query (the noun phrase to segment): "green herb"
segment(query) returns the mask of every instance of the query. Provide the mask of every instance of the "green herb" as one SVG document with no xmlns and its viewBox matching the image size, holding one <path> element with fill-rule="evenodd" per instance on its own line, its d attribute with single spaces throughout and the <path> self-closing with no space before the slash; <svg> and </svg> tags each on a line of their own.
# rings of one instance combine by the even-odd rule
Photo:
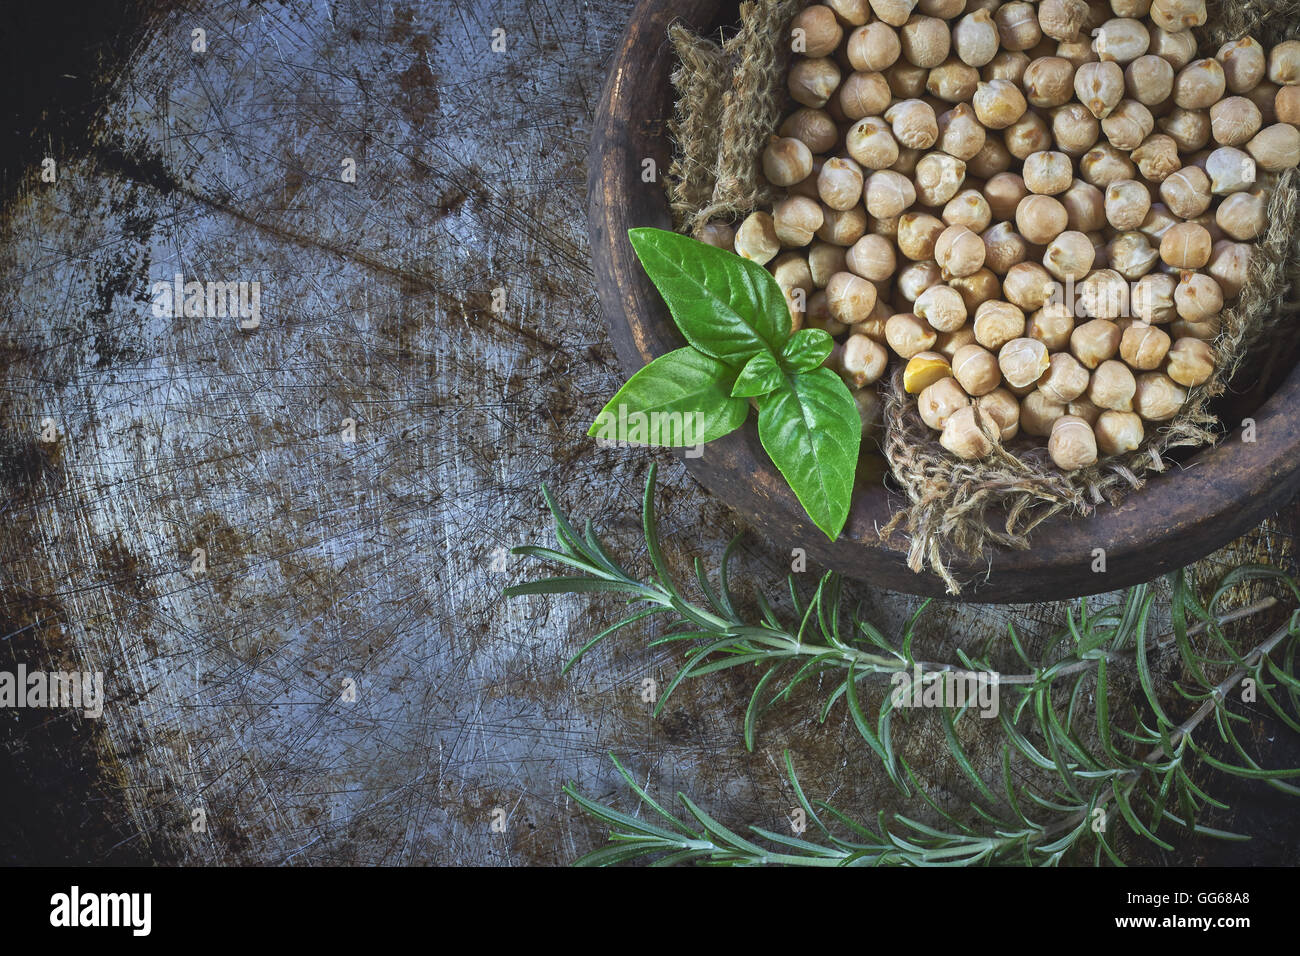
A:
<svg viewBox="0 0 1300 956">
<path fill-rule="evenodd" d="M 649 277 L 659 290 L 689 346 L 657 358 L 631 378 L 601 412 L 588 433 L 600 438 L 671 447 L 693 446 L 721 437 L 739 427 L 747 416 L 747 399 L 757 399 L 760 442 L 814 523 L 834 541 L 847 521 L 861 438 L 861 419 L 851 393 L 837 375 L 821 366 L 834 345 L 827 332 L 810 329 L 791 334 L 791 316 L 780 288 L 768 270 L 737 255 L 668 231 L 644 228 L 629 231 L 630 241 Z"/>
<path fill-rule="evenodd" d="M 578 574 L 509 587 L 506 595 L 609 591 L 623 593 L 635 610 L 580 648 L 564 670 L 616 632 L 658 617 L 663 634 L 649 644 L 684 647 L 684 662 L 656 705 L 657 715 L 680 683 L 736 668 L 755 667 L 753 688 L 740 723 L 745 745 L 753 751 L 761 716 L 811 679 L 826 692 L 818 714 L 823 722 L 842 700 L 860 738 L 903 798 L 918 801 L 916 813 L 879 814 L 867 824 L 803 795 L 790 753 L 784 757 L 791 787 L 808 821 L 807 835 L 791 836 L 751 826 L 746 837 L 720 824 L 686 796 L 679 796 L 687 817 L 679 818 L 654 801 L 615 760 L 619 772 L 657 821 L 639 819 L 565 788 L 588 813 L 612 826 L 611 843 L 579 861 L 595 865 L 642 859 L 663 863 L 846 865 L 1020 863 L 1055 865 L 1069 854 L 1095 863 L 1123 863 L 1124 841 L 1145 840 L 1165 850 L 1180 832 L 1233 840 L 1249 839 L 1199 823 L 1207 808 L 1227 808 L 1192 780 L 1199 764 L 1214 771 L 1260 781 L 1286 794 L 1300 795 L 1300 768 L 1266 768 L 1251 751 L 1252 723 L 1235 711 L 1248 678 L 1261 706 L 1293 732 L 1300 732 L 1300 679 L 1296 673 L 1300 612 L 1293 612 L 1262 642 L 1240 646 L 1223 629 L 1232 621 L 1280 607 L 1273 596 L 1227 612 L 1220 605 L 1243 582 L 1273 582 L 1292 603 L 1300 603 L 1300 585 L 1276 568 L 1248 565 L 1229 572 L 1203 604 L 1181 570 L 1169 579 L 1172 633 L 1157 637 L 1150 626 L 1156 599 L 1149 584 L 1131 588 L 1116 605 L 1095 610 L 1083 599 L 1068 607 L 1066 628 L 1043 644 L 1042 660 L 1033 660 L 1013 626 L 997 649 L 1022 671 L 999 666 L 989 644 L 954 661 L 927 661 L 915 655 L 916 625 L 932 602 L 925 602 L 892 640 L 863 616 L 861 607 L 846 613 L 841 578 L 828 572 L 806 600 L 790 576 L 790 615 L 784 621 L 760 592 L 756 619 L 742 615 L 727 572 L 736 539 L 725 549 L 715 584 L 697 559 L 694 601 L 672 579 L 658 539 L 652 465 L 643 502 L 643 527 L 652 573 L 635 577 L 613 558 L 588 523 L 580 535 L 542 488 L 556 523 L 559 550 L 524 546 L 515 552 L 564 565 Z M 1002 734 L 1000 767 L 979 772 L 960 744 L 959 723 L 976 719 L 974 704 L 940 709 L 948 754 L 969 788 L 966 811 L 945 809 L 931 796 L 897 746 L 897 734 L 914 716 L 890 688 L 907 692 L 920 680 L 974 673 L 996 682 L 1001 697 L 994 725 Z M 1190 701 L 1195 709 L 1180 721 L 1176 713 Z"/>
</svg>

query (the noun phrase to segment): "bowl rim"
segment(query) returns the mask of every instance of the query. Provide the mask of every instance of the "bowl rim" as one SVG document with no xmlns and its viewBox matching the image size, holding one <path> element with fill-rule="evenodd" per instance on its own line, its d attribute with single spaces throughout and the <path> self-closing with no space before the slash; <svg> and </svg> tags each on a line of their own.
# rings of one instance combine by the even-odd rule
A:
<svg viewBox="0 0 1300 956">
<path fill-rule="evenodd" d="M 1035 527 L 1029 551 L 994 547 L 983 564 L 952 556 L 949 565 L 962 584 L 961 600 L 980 604 L 1060 600 L 1109 591 L 1154 579 L 1217 550 L 1280 508 L 1300 489 L 1300 423 L 1284 411 L 1300 405 L 1300 368 L 1296 368 L 1253 414 L 1255 441 L 1245 442 L 1241 425 L 1164 472 L 1148 476 L 1144 486 L 1082 518 L 1056 514 Z M 630 375 L 656 357 L 684 344 L 655 289 L 641 269 L 625 233 L 632 225 L 673 228 L 661 182 L 642 182 L 643 160 L 653 158 L 658 170 L 667 170 L 672 157 L 666 122 L 672 107 L 669 73 L 675 57 L 665 31 L 674 19 L 694 28 L 713 26 L 733 4 L 720 0 L 639 0 L 613 56 L 594 123 L 588 160 L 588 230 L 600 303 L 622 370 Z M 931 571 L 912 572 L 902 543 L 881 541 L 878 532 L 904 497 L 879 486 L 856 491 L 846 528 L 833 544 L 814 526 L 763 451 L 752 416 L 740 430 L 707 445 L 701 457 L 684 459 L 690 473 L 771 543 L 788 550 L 802 548 L 814 563 L 894 591 L 931 596 L 946 595 L 944 581 Z"/>
</svg>

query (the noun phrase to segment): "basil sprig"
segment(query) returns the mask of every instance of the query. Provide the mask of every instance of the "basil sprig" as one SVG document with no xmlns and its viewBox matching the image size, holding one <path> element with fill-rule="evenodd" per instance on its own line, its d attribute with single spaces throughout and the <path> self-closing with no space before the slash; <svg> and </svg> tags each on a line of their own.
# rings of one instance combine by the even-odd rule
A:
<svg viewBox="0 0 1300 956">
<path fill-rule="evenodd" d="M 749 398 L 757 400 L 759 433 L 762 445 L 814 523 L 833 541 L 847 520 L 861 437 L 861 422 L 856 404 L 844 381 L 822 365 L 834 343 L 823 330 L 807 329 L 792 333 L 790 313 L 780 287 L 768 270 L 739 256 L 669 231 L 638 227 L 628 234 L 644 269 L 661 294 L 689 346 L 661 356 L 635 374 L 603 409 L 588 434 L 635 443 L 673 447 L 695 446 L 722 436 L 739 427 L 747 416 Z"/>
</svg>

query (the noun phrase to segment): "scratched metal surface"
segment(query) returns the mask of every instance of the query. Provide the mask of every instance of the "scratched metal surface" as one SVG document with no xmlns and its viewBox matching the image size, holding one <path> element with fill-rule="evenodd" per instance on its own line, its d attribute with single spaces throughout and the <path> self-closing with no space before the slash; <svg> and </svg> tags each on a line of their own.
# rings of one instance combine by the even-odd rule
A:
<svg viewBox="0 0 1300 956">
<path fill-rule="evenodd" d="M 629 806 L 605 755 L 611 750 L 660 795 L 685 791 L 725 822 L 780 828 L 793 801 L 778 764 L 783 749 L 794 750 L 806 790 L 862 814 L 893 806 L 841 708 L 822 726 L 813 721 L 816 687 L 767 720 L 755 755 L 746 753 L 738 730 L 750 676 L 685 687 L 658 721 L 642 698 L 642 679 L 672 677 L 674 652 L 644 650 L 644 634 L 615 639 L 562 679 L 561 662 L 619 611 L 602 598 L 500 599 L 502 586 L 540 573 L 517 557 L 495 572 L 496 549 L 550 539 L 538 486 L 546 480 L 576 516 L 594 518 L 621 554 L 640 553 L 636 510 L 648 460 L 660 460 L 664 538 L 678 572 L 717 553 L 739 525 L 667 456 L 596 448 L 584 426 L 621 381 L 591 287 L 584 221 L 585 147 L 606 64 L 632 4 L 626 1 L 192 3 L 149 7 L 119 44 L 106 108 L 81 147 L 60 152 L 58 182 L 46 185 L 29 166 L 6 196 L 0 257 L 0 502 L 0 662 L 104 670 L 109 701 L 102 721 L 20 711 L 4 715 L 2 858 L 11 861 L 320 864 L 565 863 L 604 839 L 560 791 L 566 781 Z M 178 273 L 202 281 L 261 281 L 261 326 L 242 331 L 234 319 L 155 317 L 149 287 Z M 1013 619 L 1033 638 L 1060 623 L 1062 608 L 941 607 L 926 621 L 932 647 L 975 646 Z M 740 575 L 778 589 L 788 563 L 748 535 Z M 915 599 L 856 588 L 877 621 L 897 627 L 916 606 Z M 911 737 L 904 750 L 940 784 L 950 775 L 932 732 Z M 1285 521 L 1237 548 L 1290 560 L 1290 524 Z M 207 573 L 190 574 L 192 549 L 206 549 Z M 356 160 L 357 182 L 341 182 L 343 159 Z M 192 52 L 192 29 L 206 30 L 207 52 Z M 493 29 L 505 29 L 506 52 L 491 51 Z M 47 418 L 58 440 L 39 440 Z"/>
</svg>

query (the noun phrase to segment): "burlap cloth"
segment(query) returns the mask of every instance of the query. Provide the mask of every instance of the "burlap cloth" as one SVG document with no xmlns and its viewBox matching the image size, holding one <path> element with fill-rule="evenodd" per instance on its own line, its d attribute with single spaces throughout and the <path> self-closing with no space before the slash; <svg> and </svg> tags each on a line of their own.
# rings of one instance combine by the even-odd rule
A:
<svg viewBox="0 0 1300 956">
<path fill-rule="evenodd" d="M 900 367 L 878 385 L 884 409 L 884 431 L 880 446 L 893 481 L 910 501 L 880 532 L 885 539 L 902 529 L 908 535 L 908 564 L 916 572 L 930 566 L 956 595 L 961 589 L 947 564 L 954 552 L 978 559 L 989 547 L 1029 548 L 1029 533 L 1043 520 L 1062 512 L 1081 516 L 1142 486 L 1144 475 L 1165 470 L 1171 450 L 1212 444 L 1223 430 L 1209 403 L 1226 389 L 1255 347 L 1298 324 L 1300 303 L 1289 281 L 1300 264 L 1296 240 L 1300 174 L 1293 170 L 1262 181 L 1271 191 L 1268 233 L 1257 240 L 1248 281 L 1236 302 L 1223 311 L 1222 331 L 1214 343 L 1218 369 L 1208 383 L 1190 390 L 1187 404 L 1175 419 L 1149 431 L 1138 451 L 1108 458 L 1087 469 L 1066 473 L 1055 467 L 1041 441 L 1016 439 L 980 461 L 962 461 L 948 453 L 918 415 L 915 398 L 903 392 Z M 669 128 L 677 150 L 666 180 L 676 227 L 687 233 L 712 220 L 735 222 L 752 211 L 769 205 L 777 195 L 758 170 L 761 150 L 793 104 L 785 93 L 789 22 L 805 0 L 758 0 L 739 4 L 739 28 L 719 44 L 674 24 L 669 32 L 681 64 L 672 76 L 678 103 Z M 1210 22 L 1197 32 L 1202 56 L 1212 56 L 1222 43 L 1249 34 L 1269 45 L 1300 35 L 1300 0 L 1240 0 L 1210 4 Z"/>
</svg>

